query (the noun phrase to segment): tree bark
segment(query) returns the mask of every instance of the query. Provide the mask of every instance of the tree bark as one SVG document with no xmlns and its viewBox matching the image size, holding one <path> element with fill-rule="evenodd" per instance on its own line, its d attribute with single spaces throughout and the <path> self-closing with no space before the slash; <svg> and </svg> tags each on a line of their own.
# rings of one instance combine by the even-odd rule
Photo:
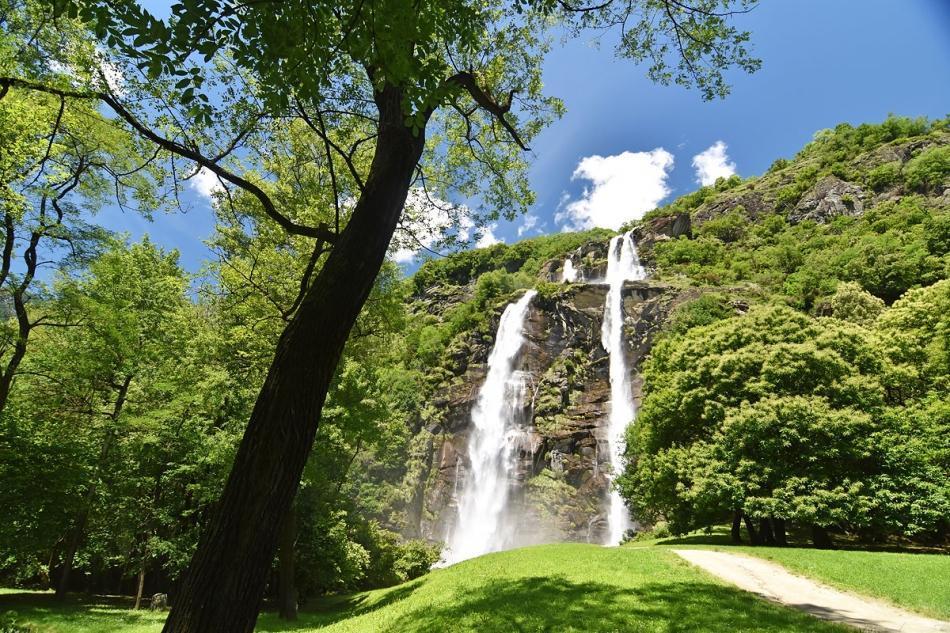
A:
<svg viewBox="0 0 950 633">
<path fill-rule="evenodd" d="M 143 595 L 146 570 L 145 567 L 145 562 L 143 561 L 140 568 L 138 576 L 137 591 L 133 609 L 136 610 L 140 609 L 141 605 L 141 600 Z"/>
<path fill-rule="evenodd" d="M 759 536 L 754 526 L 752 519 L 746 515 L 743 514 L 743 518 L 749 535 L 750 545 L 757 545 L 761 544 L 759 538 Z"/>
<path fill-rule="evenodd" d="M 774 534 L 775 542 L 778 546 L 784 547 L 788 545 L 785 520 L 780 518 L 772 518 L 772 522 Z"/>
<path fill-rule="evenodd" d="M 764 545 L 775 545 L 775 540 L 770 519 L 766 517 L 761 519 L 759 525 L 759 535 L 760 543 Z"/>
<path fill-rule="evenodd" d="M 292 505 L 284 521 L 280 536 L 278 556 L 279 562 L 279 577 L 278 590 L 279 614 L 280 618 L 291 621 L 296 620 L 298 604 L 295 583 L 295 545 L 297 537 L 297 525 L 295 509 Z"/>
<path fill-rule="evenodd" d="M 734 511 L 731 529 L 731 539 L 732 543 L 737 545 L 742 543 L 741 534 L 741 526 L 742 514 L 740 510 Z"/>
<path fill-rule="evenodd" d="M 65 546 L 63 563 L 56 589 L 55 596 L 58 599 L 63 599 L 68 591 L 71 573 L 76 553 L 83 537 L 88 516 L 88 512 L 84 509 L 80 514 L 74 526 L 70 531 L 67 537 Z"/>
<path fill-rule="evenodd" d="M 833 542 L 826 528 L 822 526 L 814 525 L 812 527 L 812 540 L 815 547 L 821 549 L 831 549 L 833 546 Z"/>
<path fill-rule="evenodd" d="M 322 408 L 344 344 L 372 288 L 398 222 L 424 143 L 422 130 L 415 134 L 405 126 L 401 105 L 402 91 L 387 85 L 375 95 L 379 113 L 378 143 L 364 188 L 349 221 L 299 307 L 279 339 L 274 358 L 254 408 L 218 505 L 204 529 L 164 629 L 165 633 L 204 633 L 209 632 L 250 633 L 254 627 L 274 554 L 281 521 L 290 508 L 320 420 Z"/>
</svg>

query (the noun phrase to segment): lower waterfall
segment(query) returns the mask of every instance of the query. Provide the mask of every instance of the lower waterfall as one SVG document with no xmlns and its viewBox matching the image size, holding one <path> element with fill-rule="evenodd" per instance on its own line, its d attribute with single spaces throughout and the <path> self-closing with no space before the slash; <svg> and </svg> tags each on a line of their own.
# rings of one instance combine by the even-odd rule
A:
<svg viewBox="0 0 950 633">
<path fill-rule="evenodd" d="M 501 318 L 493 347 L 488 360 L 488 372 L 471 415 L 472 429 L 468 444 L 469 465 L 458 501 L 458 518 L 446 544 L 445 564 L 450 564 L 511 546 L 516 528 L 507 514 L 511 471 L 514 466 L 512 442 L 518 416 L 524 408 L 525 380 L 515 364 L 524 341 L 524 322 L 535 291 L 529 289 L 522 298 L 506 307 Z"/>
<path fill-rule="evenodd" d="M 605 304 L 601 335 L 603 348 L 609 353 L 610 409 L 607 436 L 610 455 L 610 464 L 613 472 L 611 479 L 622 469 L 622 449 L 625 431 L 628 425 L 636 416 L 636 406 L 633 399 L 626 360 L 624 336 L 623 287 L 625 281 L 645 279 L 646 273 L 640 262 L 633 240 L 629 232 L 612 238 L 609 244 L 606 282 L 609 286 Z M 621 496 L 612 486 L 609 494 L 608 525 L 605 545 L 618 545 L 625 532 L 630 526 L 629 513 Z"/>
</svg>

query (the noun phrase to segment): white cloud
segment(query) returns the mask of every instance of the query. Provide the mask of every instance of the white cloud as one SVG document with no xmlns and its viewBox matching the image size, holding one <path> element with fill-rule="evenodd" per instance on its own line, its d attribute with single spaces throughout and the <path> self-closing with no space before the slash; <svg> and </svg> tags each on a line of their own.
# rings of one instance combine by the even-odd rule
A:
<svg viewBox="0 0 950 633">
<path fill-rule="evenodd" d="M 211 199 L 215 193 L 222 192 L 223 188 L 219 180 L 217 175 L 202 166 L 189 180 L 190 187 L 200 195 L 209 199 Z"/>
<path fill-rule="evenodd" d="M 714 184 L 719 177 L 727 178 L 736 173 L 736 164 L 730 161 L 727 152 L 727 146 L 721 139 L 702 152 L 693 157 L 692 164 L 696 171 L 697 180 L 701 185 L 706 186 Z"/>
<path fill-rule="evenodd" d="M 517 229 L 517 235 L 520 237 L 525 233 L 534 228 L 537 224 L 539 220 L 539 216 L 529 214 L 524 217 L 523 223 Z"/>
<path fill-rule="evenodd" d="M 494 231 L 497 227 L 497 223 L 493 223 L 488 226 L 484 227 L 480 231 L 480 235 L 476 243 L 476 247 L 481 248 L 487 247 L 505 241 L 494 235 Z"/>
<path fill-rule="evenodd" d="M 652 209 L 671 192 L 666 180 L 674 163 L 673 155 L 661 147 L 648 152 L 624 152 L 620 154 L 606 157 L 595 155 L 583 158 L 578 164 L 572 176 L 572 180 L 581 179 L 589 180 L 591 185 L 585 189 L 580 199 L 569 201 L 564 198 L 555 216 L 556 222 L 563 224 L 563 230 L 581 230 L 594 227 L 617 229 L 625 222 L 640 218 L 643 214 Z"/>
<path fill-rule="evenodd" d="M 474 227 L 467 208 L 463 205 L 457 205 L 426 194 L 421 188 L 414 188 L 409 190 L 399 230 L 394 238 L 390 251 L 390 256 L 396 263 L 409 263 L 424 249 L 436 250 L 442 241 L 452 235 L 459 240 L 468 240 Z"/>
</svg>

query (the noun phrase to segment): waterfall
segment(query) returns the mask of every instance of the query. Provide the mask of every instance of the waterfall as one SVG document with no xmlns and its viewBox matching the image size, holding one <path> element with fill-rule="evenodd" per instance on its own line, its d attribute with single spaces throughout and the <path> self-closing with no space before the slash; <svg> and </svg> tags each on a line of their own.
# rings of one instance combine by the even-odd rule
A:
<svg viewBox="0 0 950 633">
<path fill-rule="evenodd" d="M 451 564 L 510 546 L 515 536 L 514 526 L 508 515 L 509 477 L 515 466 L 513 441 L 515 426 L 524 407 L 526 386 L 523 372 L 516 371 L 515 364 L 524 341 L 523 327 L 530 303 L 537 292 L 529 290 L 520 300 L 507 306 L 502 315 L 493 347 L 488 360 L 488 372 L 471 415 L 471 433 L 468 443 L 469 467 L 458 502 L 458 518 L 447 544 L 445 563 Z"/>
<path fill-rule="evenodd" d="M 578 270 L 575 268 L 571 259 L 567 258 L 563 265 L 561 283 L 572 283 L 577 281 L 578 277 Z"/>
<path fill-rule="evenodd" d="M 609 243 L 606 282 L 609 286 L 606 300 L 601 334 L 603 346 L 609 355 L 609 374 L 611 391 L 608 430 L 608 440 L 613 478 L 622 468 L 621 453 L 626 426 L 636 418 L 636 408 L 633 398 L 626 362 L 623 329 L 623 302 L 622 289 L 625 281 L 645 279 L 646 274 L 641 264 L 630 232 L 612 238 Z M 609 501 L 607 545 L 617 545 L 630 525 L 628 510 L 618 492 L 611 486 Z"/>
</svg>

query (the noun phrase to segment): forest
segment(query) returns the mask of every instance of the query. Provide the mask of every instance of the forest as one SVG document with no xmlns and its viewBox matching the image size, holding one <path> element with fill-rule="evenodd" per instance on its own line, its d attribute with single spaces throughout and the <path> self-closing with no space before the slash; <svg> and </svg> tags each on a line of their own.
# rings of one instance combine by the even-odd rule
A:
<svg viewBox="0 0 950 633">
<path fill-rule="evenodd" d="M 666 0 L 582 6 L 560 1 L 450 2 L 310 2 L 257 3 L 192 0 L 172 4 L 172 18 L 160 19 L 132 0 L 0 0 L 0 240 L 0 588 L 50 592 L 55 605 L 86 595 L 126 596 L 131 610 L 145 610 L 159 594 L 171 605 L 164 631 L 252 631 L 262 610 L 292 621 L 307 604 L 326 605 L 356 592 L 417 586 L 441 571 L 456 518 L 479 389 L 490 369 L 507 308 L 533 289 L 520 358 L 531 381 L 523 441 L 511 450 L 522 543 L 602 543 L 609 497 L 620 493 L 629 523 L 620 552 L 657 539 L 725 529 L 733 544 L 900 549 L 947 553 L 950 528 L 950 119 L 901 116 L 860 124 L 831 122 L 795 155 L 779 159 L 761 176 L 720 178 L 614 228 L 567 231 L 472 248 L 500 219 L 520 217 L 532 208 L 529 145 L 565 112 L 561 100 L 546 93 L 540 75 L 552 23 L 566 35 L 623 28 L 615 56 L 646 65 L 650 81 L 693 88 L 705 100 L 729 94 L 728 72 L 756 72 L 748 34 L 732 22 L 755 2 Z M 645 277 L 621 278 L 616 289 L 636 411 L 622 438 L 622 468 L 612 472 L 602 428 L 610 404 L 609 353 L 601 339 L 614 246 L 629 239 Z M 168 214 L 193 214 L 187 193 L 200 184 L 209 190 L 213 229 L 201 269 L 187 272 L 179 252 L 144 234 L 108 228 L 107 213 L 160 224 Z M 445 630 L 458 614 L 411 627 L 407 619 L 387 630 Z M 781 631 L 794 616 L 741 607 Z M 0 606 L 0 631 L 40 631 L 23 627 Z M 406 248 L 423 253 L 418 267 L 396 263 Z M 713 603 L 745 600 L 710 589 Z M 947 618 L 939 603 L 926 613 Z"/>
</svg>

